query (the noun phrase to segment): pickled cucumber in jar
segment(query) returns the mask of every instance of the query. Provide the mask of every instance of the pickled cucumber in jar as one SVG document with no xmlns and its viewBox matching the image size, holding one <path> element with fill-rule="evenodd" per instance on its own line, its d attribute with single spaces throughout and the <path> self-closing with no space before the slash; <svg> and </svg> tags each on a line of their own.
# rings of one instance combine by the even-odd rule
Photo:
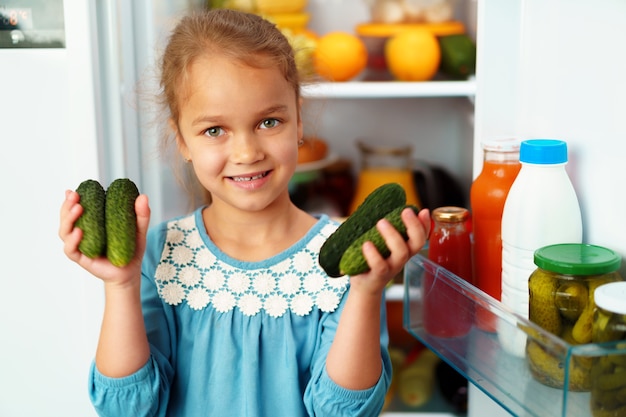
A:
<svg viewBox="0 0 626 417">
<path fill-rule="evenodd" d="M 626 416 L 626 282 L 617 282 L 599 286 L 594 293 L 595 302 L 597 307 L 594 318 L 592 329 L 593 343 L 605 343 L 609 354 L 593 358 L 591 373 L 591 408 L 593 417 L 616 416 Z"/>
<path fill-rule="evenodd" d="M 529 319 L 548 332 L 556 335 L 571 346 L 592 343 L 593 323 L 596 306 L 594 299 L 594 291 L 599 285 L 622 280 L 618 272 L 621 265 L 621 256 L 609 249 L 587 244 L 558 244 L 540 248 L 534 254 L 534 261 L 538 268 L 529 276 Z M 562 389 L 565 378 L 565 369 L 568 368 L 570 374 L 568 389 L 572 391 L 590 391 L 590 382 L 591 358 L 574 355 L 568 360 L 566 355 L 545 349 L 541 340 L 531 337 L 528 341 L 526 353 L 531 372 L 536 379 L 545 385 Z"/>
</svg>

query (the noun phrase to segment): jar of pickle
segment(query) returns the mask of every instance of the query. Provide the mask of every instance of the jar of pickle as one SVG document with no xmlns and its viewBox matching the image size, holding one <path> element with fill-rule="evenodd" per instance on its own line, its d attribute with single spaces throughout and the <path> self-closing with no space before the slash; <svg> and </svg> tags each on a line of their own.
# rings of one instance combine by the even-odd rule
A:
<svg viewBox="0 0 626 417">
<path fill-rule="evenodd" d="M 557 244 L 543 247 L 534 252 L 534 262 L 537 268 L 529 278 L 529 320 L 572 345 L 592 343 L 592 325 L 595 311 L 594 292 L 597 287 L 603 284 L 622 280 L 618 272 L 621 264 L 621 258 L 616 252 L 603 247 L 585 244 Z M 590 381 L 591 358 L 574 355 L 569 359 L 562 351 L 557 352 L 547 349 L 537 337 L 529 337 L 527 341 L 526 352 L 531 372 L 535 379 L 546 385 L 559 388 L 564 387 L 565 367 L 569 365 L 569 382 L 567 388 L 571 391 L 590 391 Z"/>
<path fill-rule="evenodd" d="M 617 282 L 599 286 L 595 291 L 594 298 L 597 307 L 593 323 L 592 338 L 594 343 L 600 343 L 617 342 L 607 345 L 608 349 L 613 349 L 615 353 L 594 357 L 592 362 L 591 379 L 591 408 L 593 417 L 618 416 L 626 416 L 626 353 L 617 353 L 626 351 L 626 282 Z"/>
</svg>

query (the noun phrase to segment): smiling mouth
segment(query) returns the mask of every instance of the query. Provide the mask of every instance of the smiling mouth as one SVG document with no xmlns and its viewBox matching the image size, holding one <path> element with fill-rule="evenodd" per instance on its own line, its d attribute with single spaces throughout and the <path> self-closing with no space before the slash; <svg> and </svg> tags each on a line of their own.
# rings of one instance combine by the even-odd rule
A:
<svg viewBox="0 0 626 417">
<path fill-rule="evenodd" d="M 232 177 L 229 177 L 236 182 L 243 182 L 257 180 L 262 178 L 266 176 L 270 172 L 268 171 L 252 176 L 248 176 L 246 177 L 242 176 Z"/>
</svg>

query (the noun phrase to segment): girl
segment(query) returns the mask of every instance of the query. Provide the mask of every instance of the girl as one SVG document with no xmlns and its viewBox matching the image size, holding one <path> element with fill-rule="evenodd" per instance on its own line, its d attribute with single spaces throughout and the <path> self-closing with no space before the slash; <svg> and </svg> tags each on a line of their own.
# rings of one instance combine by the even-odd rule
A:
<svg viewBox="0 0 626 417">
<path fill-rule="evenodd" d="M 68 190 L 62 207 L 59 233 L 67 256 L 104 282 L 106 302 L 100 337 L 90 376 L 90 397 L 101 416 L 330 416 L 378 416 L 390 381 L 391 368 L 388 356 L 383 294 L 386 284 L 424 244 L 430 227 L 429 213 L 405 210 L 402 217 L 408 229 L 408 242 L 384 219 L 377 225 L 393 254 L 384 260 L 370 241 L 362 246 L 371 271 L 359 276 L 334 279 L 326 276 L 317 261 L 319 249 L 338 224 L 325 215 L 313 217 L 291 203 L 287 186 L 296 167 L 298 144 L 303 135 L 298 74 L 290 44 L 276 27 L 258 16 L 227 10 L 213 10 L 183 18 L 171 35 L 162 60 L 161 92 L 169 111 L 169 122 L 179 153 L 191 165 L 200 184 L 211 194 L 211 203 L 186 216 L 168 221 L 148 231 L 150 212 L 145 194 L 136 199 L 138 245 L 135 259 L 123 269 L 112 266 L 105 258 L 89 259 L 77 250 L 83 232 L 73 225 L 82 212 L 77 193 Z"/>
</svg>

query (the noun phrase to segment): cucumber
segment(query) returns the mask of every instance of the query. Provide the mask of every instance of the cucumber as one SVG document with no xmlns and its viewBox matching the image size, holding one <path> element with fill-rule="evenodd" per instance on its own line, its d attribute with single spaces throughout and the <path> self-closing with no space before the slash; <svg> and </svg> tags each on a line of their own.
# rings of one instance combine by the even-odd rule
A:
<svg viewBox="0 0 626 417">
<path fill-rule="evenodd" d="M 106 242 L 107 242 L 106 251 L 107 257 L 112 264 L 119 267 L 127 265 L 134 256 L 136 245 L 136 237 L 137 231 L 135 206 L 135 201 L 139 194 L 137 187 L 130 179 L 124 178 L 120 178 L 113 181 L 108 188 L 106 192 L 105 210 Z"/>
<path fill-rule="evenodd" d="M 375 189 L 337 229 L 324 243 L 320 249 L 319 258 L 320 265 L 329 276 L 334 277 L 339 277 L 343 275 L 340 271 L 339 265 L 341 258 L 345 251 L 353 242 L 357 238 L 370 229 L 375 226 L 376 222 L 397 207 L 405 205 L 406 201 L 406 194 L 402 186 L 396 183 L 387 183 Z"/>
<path fill-rule="evenodd" d="M 374 226 L 357 238 L 353 242 L 345 251 L 340 259 L 339 270 L 342 275 L 357 275 L 368 271 L 369 267 L 365 258 L 362 252 L 362 245 L 367 241 L 373 242 L 381 255 L 385 258 L 390 257 L 390 252 L 382 236 L 374 224 Z M 418 207 L 411 205 L 403 205 L 396 208 L 384 216 L 407 241 L 408 237 L 406 228 L 401 218 L 401 212 L 407 207 L 413 209 L 416 215 L 419 211 Z"/>
<path fill-rule="evenodd" d="M 78 248 L 80 252 L 90 258 L 94 258 L 105 255 L 106 249 L 105 210 L 105 191 L 100 183 L 95 180 L 89 179 L 81 182 L 76 190 L 80 197 L 80 203 L 83 209 L 83 213 L 75 223 L 75 227 L 80 228 L 83 232 L 83 236 Z"/>
<path fill-rule="evenodd" d="M 441 52 L 440 72 L 453 79 L 461 80 L 465 80 L 471 75 L 475 74 L 476 66 L 476 46 L 473 40 L 465 34 L 455 34 L 451 35 L 441 36 L 438 39 Z"/>
</svg>

